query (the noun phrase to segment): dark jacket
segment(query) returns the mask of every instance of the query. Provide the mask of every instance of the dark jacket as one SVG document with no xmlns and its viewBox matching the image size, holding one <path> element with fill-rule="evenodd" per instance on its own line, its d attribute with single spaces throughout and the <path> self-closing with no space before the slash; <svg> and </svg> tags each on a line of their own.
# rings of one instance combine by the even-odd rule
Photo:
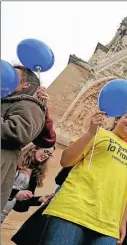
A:
<svg viewBox="0 0 127 245">
<path fill-rule="evenodd" d="M 10 195 L 14 180 L 17 166 L 17 162 L 20 151 L 21 148 L 34 140 L 41 132 L 44 126 L 45 120 L 45 103 L 38 100 L 28 95 L 22 95 L 16 96 L 6 97 L 1 99 L 1 201 L 1 209 L 2 211 Z"/>
<path fill-rule="evenodd" d="M 41 237 L 47 221 L 48 220 L 48 216 L 46 215 L 42 215 L 43 211 L 46 209 L 52 198 L 51 198 L 27 219 L 26 221 L 12 238 L 11 240 L 16 244 L 19 245 L 39 245 L 39 240 L 40 242 Z M 70 168 L 63 168 L 58 174 L 55 179 L 57 185 L 62 185 L 67 177 L 72 168 L 73 167 L 68 167 Z"/>
<path fill-rule="evenodd" d="M 56 184 L 61 186 L 64 182 L 68 176 L 68 175 L 70 172 L 72 168 L 73 167 L 65 167 L 67 168 L 62 168 L 61 170 L 57 175 L 55 179 Z"/>
<path fill-rule="evenodd" d="M 18 201 L 18 199 L 13 209 L 14 210 L 18 212 L 24 212 L 28 211 L 29 207 L 32 206 L 40 206 L 41 204 L 42 203 L 37 200 L 42 196 L 35 196 L 27 200 L 22 201 Z M 61 186 L 67 177 L 69 173 L 72 168 L 73 167 L 68 167 L 70 168 L 63 168 L 58 174 L 55 179 L 56 184 L 60 186 Z M 30 179 L 29 186 L 28 190 L 32 192 L 33 194 L 34 195 L 36 187 L 37 187 L 37 181 L 36 177 L 32 174 Z M 15 189 L 12 189 L 12 190 L 9 200 L 12 200 L 14 197 L 19 191 Z"/>
<path fill-rule="evenodd" d="M 15 205 L 13 209 L 14 210 L 18 212 L 24 212 L 28 211 L 29 207 L 32 206 L 40 206 L 42 203 L 37 200 L 42 196 L 34 196 L 31 198 L 27 200 L 19 201 L 17 200 Z M 36 187 L 37 187 L 37 180 L 36 176 L 35 176 L 32 174 L 30 179 L 29 186 L 28 190 L 32 192 L 33 195 L 34 195 Z M 20 190 L 12 189 L 12 191 L 10 195 L 9 200 L 12 200 L 19 191 Z"/>
</svg>

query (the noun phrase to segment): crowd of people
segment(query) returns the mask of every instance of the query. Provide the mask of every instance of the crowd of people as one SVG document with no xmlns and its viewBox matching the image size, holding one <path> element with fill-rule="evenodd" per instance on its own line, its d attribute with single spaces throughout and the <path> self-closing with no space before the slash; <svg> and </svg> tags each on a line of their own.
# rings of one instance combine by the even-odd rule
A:
<svg viewBox="0 0 127 245">
<path fill-rule="evenodd" d="M 48 95 L 45 88 L 40 88 L 40 82 L 37 76 L 29 69 L 23 66 L 14 66 L 19 76 L 19 84 L 15 91 L 10 95 L 1 99 L 1 157 L 2 161 L 1 166 L 1 221 L 2 223 L 12 209 L 18 212 L 27 212 L 30 206 L 41 206 L 23 225 L 16 234 L 12 237 L 12 241 L 18 245 L 108 245 L 127 245 L 126 229 L 127 219 L 127 119 L 127 113 L 119 118 L 115 118 L 113 128 L 109 130 L 102 127 L 105 116 L 104 112 L 97 111 L 91 118 L 91 123 L 87 132 L 81 137 L 64 149 L 60 162 L 62 169 L 55 179 L 58 188 L 51 195 L 43 196 L 36 196 L 35 191 L 36 187 L 42 187 L 46 172 L 48 159 L 52 156 L 55 149 L 56 135 L 53 126 L 53 122 L 49 115 L 47 103 Z M 96 135 L 98 127 L 98 134 Z"/>
</svg>

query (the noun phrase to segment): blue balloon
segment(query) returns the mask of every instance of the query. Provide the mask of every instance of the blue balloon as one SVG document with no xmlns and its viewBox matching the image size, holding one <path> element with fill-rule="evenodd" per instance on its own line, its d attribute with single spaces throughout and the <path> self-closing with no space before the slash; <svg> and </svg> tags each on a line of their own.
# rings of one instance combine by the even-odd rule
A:
<svg viewBox="0 0 127 245">
<path fill-rule="evenodd" d="M 17 54 L 20 61 L 25 67 L 27 67 L 33 71 L 37 72 L 37 70 L 38 65 L 41 69 L 41 72 L 43 72 L 47 71 L 53 66 L 54 62 L 54 55 L 52 51 L 46 44 L 41 41 L 34 39 L 25 39 L 18 44 L 17 49 Z"/>
<path fill-rule="evenodd" d="M 98 99 L 98 105 L 100 110 L 106 112 L 106 115 L 110 117 L 119 117 L 127 113 L 127 80 L 121 79 L 116 79 L 111 81 L 104 86 L 100 92 Z"/>
<path fill-rule="evenodd" d="M 18 85 L 19 80 L 18 75 L 18 74 L 14 68 L 7 62 L 3 60 L 1 60 L 1 97 L 5 97 L 12 93 L 13 91 L 14 93 L 14 91 Z"/>
</svg>

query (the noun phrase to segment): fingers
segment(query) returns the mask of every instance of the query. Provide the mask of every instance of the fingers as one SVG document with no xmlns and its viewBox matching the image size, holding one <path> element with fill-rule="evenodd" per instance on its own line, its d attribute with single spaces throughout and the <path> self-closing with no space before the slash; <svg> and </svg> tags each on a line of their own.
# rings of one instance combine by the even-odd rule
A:
<svg viewBox="0 0 127 245">
<path fill-rule="evenodd" d="M 47 198 L 47 199 L 53 196 L 55 194 L 53 193 L 49 195 L 46 195 L 45 198 Z"/>
<path fill-rule="evenodd" d="M 40 197 L 39 200 L 40 202 L 44 202 L 44 203 L 55 194 L 50 194 L 52 195 L 47 195 L 43 197 Z"/>
<path fill-rule="evenodd" d="M 27 194 L 25 194 L 24 197 L 24 199 L 29 199 L 33 197 L 33 195 Z"/>
<path fill-rule="evenodd" d="M 102 125 L 104 121 L 104 117 L 105 113 L 103 112 L 96 112 L 93 116 L 92 115 L 91 122 L 95 125 L 101 126 Z"/>
<path fill-rule="evenodd" d="M 118 245 L 122 245 L 123 241 L 121 239 L 117 241 L 117 243 Z"/>
<path fill-rule="evenodd" d="M 17 200 L 26 200 L 32 198 L 33 196 L 32 192 L 28 190 L 24 191 L 22 190 L 18 192 L 16 196 Z"/>
<path fill-rule="evenodd" d="M 48 100 L 50 98 L 46 95 L 41 95 L 43 94 L 39 95 L 38 94 L 38 99 Z"/>
<path fill-rule="evenodd" d="M 117 243 L 118 245 L 122 245 L 123 242 L 126 235 L 126 228 L 122 230 L 121 229 L 120 235 L 120 239 L 118 239 Z"/>
<path fill-rule="evenodd" d="M 37 95 L 38 99 L 48 101 L 49 99 L 48 93 L 47 93 L 45 88 L 39 88 L 37 91 Z"/>
<path fill-rule="evenodd" d="M 99 110 L 95 112 L 92 117 L 94 117 L 100 115 L 105 115 L 106 113 L 107 112 L 99 111 Z"/>
<path fill-rule="evenodd" d="M 33 195 L 31 191 L 26 191 L 26 193 L 24 193 L 24 198 L 27 198 L 28 199 L 33 197 Z"/>
<path fill-rule="evenodd" d="M 46 90 L 46 87 L 42 86 L 43 87 L 39 87 L 37 90 L 37 91 Z"/>
</svg>

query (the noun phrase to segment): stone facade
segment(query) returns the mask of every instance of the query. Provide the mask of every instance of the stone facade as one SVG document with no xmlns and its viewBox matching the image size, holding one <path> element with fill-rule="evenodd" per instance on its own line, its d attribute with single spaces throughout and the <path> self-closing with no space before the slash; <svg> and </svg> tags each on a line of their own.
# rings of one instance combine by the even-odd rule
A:
<svg viewBox="0 0 127 245">
<path fill-rule="evenodd" d="M 111 80 L 116 78 L 120 78 L 127 79 L 127 16 L 122 22 L 114 37 L 109 44 L 104 46 L 103 44 L 98 43 L 94 52 L 90 60 L 86 62 L 75 55 L 70 55 L 68 65 L 64 70 L 58 77 L 50 86 L 48 89 L 48 92 L 50 96 L 50 104 L 52 115 L 55 123 L 55 127 L 57 135 L 57 143 L 67 146 L 75 137 L 80 136 L 85 132 L 89 125 L 91 115 L 97 108 L 97 100 L 100 90 L 105 84 Z M 104 127 L 108 127 L 112 126 L 114 119 L 112 118 L 107 118 L 104 123 Z"/>
<path fill-rule="evenodd" d="M 85 69 L 81 65 L 77 65 L 73 63 L 69 63 L 67 67 L 64 70 L 49 87 L 48 89 L 49 97 L 50 95 L 50 100 L 49 107 L 53 118 L 55 122 L 61 118 L 64 114 L 73 101 L 80 91 L 85 84 L 87 80 L 90 76 L 91 79 L 93 76 L 94 75 L 90 73 L 89 70 Z"/>
</svg>

